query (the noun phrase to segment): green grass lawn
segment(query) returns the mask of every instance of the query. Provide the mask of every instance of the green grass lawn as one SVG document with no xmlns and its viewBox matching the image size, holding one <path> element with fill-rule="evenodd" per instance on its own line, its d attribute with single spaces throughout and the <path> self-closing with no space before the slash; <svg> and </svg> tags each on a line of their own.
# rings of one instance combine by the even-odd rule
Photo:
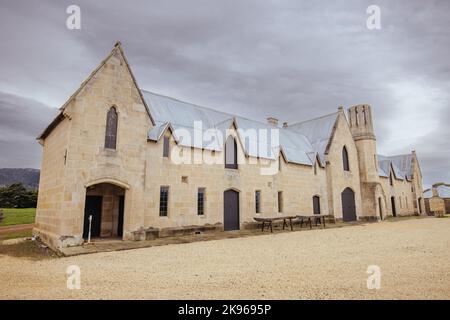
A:
<svg viewBox="0 0 450 320">
<path fill-rule="evenodd" d="M 36 209 L 34 208 L 16 209 L 18 208 L 6 208 L 2 209 L 4 214 L 4 218 L 0 224 L 0 227 L 5 226 L 9 226 L 21 224 L 30 224 L 35 222 L 35 215 Z"/>
</svg>

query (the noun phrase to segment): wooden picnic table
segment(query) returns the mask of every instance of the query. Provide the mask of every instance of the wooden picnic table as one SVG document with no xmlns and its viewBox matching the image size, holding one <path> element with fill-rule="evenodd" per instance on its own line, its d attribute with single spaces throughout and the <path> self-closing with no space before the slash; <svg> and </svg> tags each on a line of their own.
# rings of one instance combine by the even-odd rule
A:
<svg viewBox="0 0 450 320">
<path fill-rule="evenodd" d="M 312 215 L 297 215 L 296 217 L 300 219 L 300 223 L 301 227 L 302 227 L 305 220 L 307 225 L 309 222 L 310 228 L 311 230 L 312 228 L 312 220 L 314 220 L 316 227 L 318 224 L 318 222 L 323 225 L 324 229 L 326 227 L 325 222 L 325 218 L 329 217 L 329 215 L 321 214 L 316 214 Z"/>
<path fill-rule="evenodd" d="M 262 222 L 262 232 L 264 232 L 265 227 L 270 228 L 271 233 L 273 233 L 273 222 L 275 221 L 279 221 L 283 220 L 283 231 L 288 225 L 287 221 L 289 221 L 291 231 L 293 231 L 293 227 L 292 220 L 296 218 L 296 216 L 279 216 L 277 217 L 254 217 L 254 220 L 258 222 Z"/>
<path fill-rule="evenodd" d="M 300 227 L 302 228 L 304 223 L 310 226 L 310 229 L 312 229 L 312 224 L 314 220 L 315 225 L 322 224 L 324 228 L 326 227 L 325 218 L 330 217 L 330 215 L 322 214 L 315 214 L 313 215 L 306 215 L 286 216 L 264 217 L 254 217 L 254 220 L 258 222 L 262 222 L 262 227 L 261 229 L 263 233 L 266 227 L 271 229 L 270 230 L 273 234 L 273 222 L 279 221 L 283 220 L 283 231 L 288 225 L 288 221 L 289 221 L 290 228 L 293 232 L 293 225 L 292 220 L 296 219 L 300 219 Z"/>
</svg>

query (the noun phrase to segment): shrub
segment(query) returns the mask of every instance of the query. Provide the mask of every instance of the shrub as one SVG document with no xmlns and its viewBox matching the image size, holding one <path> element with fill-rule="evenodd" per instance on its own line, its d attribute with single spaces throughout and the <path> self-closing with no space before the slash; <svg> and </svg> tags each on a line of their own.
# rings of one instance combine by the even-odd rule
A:
<svg viewBox="0 0 450 320">
<path fill-rule="evenodd" d="M 0 188 L 0 207 L 5 208 L 35 208 L 37 203 L 37 198 L 38 192 L 34 190 L 29 190 L 20 183 L 16 183 L 11 185 L 7 187 Z"/>
</svg>

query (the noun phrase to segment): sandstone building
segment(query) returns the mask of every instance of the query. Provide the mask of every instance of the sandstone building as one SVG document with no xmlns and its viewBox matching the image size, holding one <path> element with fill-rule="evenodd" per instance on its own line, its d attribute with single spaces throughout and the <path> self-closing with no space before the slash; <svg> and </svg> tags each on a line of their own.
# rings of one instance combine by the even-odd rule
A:
<svg viewBox="0 0 450 320">
<path fill-rule="evenodd" d="M 436 183 L 429 189 L 424 190 L 425 207 L 427 214 L 431 215 L 435 215 L 450 214 L 450 184 L 440 183 Z"/>
<path fill-rule="evenodd" d="M 380 220 L 393 215 L 421 214 L 424 210 L 421 172 L 415 153 L 391 157 L 378 155 L 370 105 L 351 106 L 346 113 L 342 107 L 335 112 L 312 120 L 278 126 L 276 119 L 270 118 L 264 123 L 217 111 L 142 90 L 138 86 L 119 43 L 61 108 L 58 115 L 38 138 L 43 147 L 43 154 L 36 221 L 34 233 L 53 248 L 82 244 L 87 235 L 91 216 L 91 236 L 96 237 L 116 237 L 132 239 L 166 235 L 175 230 L 195 230 L 195 226 L 212 227 L 227 230 L 243 229 L 253 223 L 253 217 L 321 213 L 346 221 L 366 219 Z M 268 132 L 266 141 L 254 147 L 251 135 L 255 130 L 258 134 Z"/>
</svg>

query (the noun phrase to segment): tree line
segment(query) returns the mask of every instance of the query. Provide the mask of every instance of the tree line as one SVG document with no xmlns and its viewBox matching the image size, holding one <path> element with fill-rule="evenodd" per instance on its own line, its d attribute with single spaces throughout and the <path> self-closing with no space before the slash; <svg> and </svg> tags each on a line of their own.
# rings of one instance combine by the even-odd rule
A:
<svg viewBox="0 0 450 320">
<path fill-rule="evenodd" d="M 32 190 L 28 189 L 21 183 L 16 183 L 9 186 L 0 188 L 0 208 L 36 208 L 37 203 L 38 190 Z"/>
</svg>

